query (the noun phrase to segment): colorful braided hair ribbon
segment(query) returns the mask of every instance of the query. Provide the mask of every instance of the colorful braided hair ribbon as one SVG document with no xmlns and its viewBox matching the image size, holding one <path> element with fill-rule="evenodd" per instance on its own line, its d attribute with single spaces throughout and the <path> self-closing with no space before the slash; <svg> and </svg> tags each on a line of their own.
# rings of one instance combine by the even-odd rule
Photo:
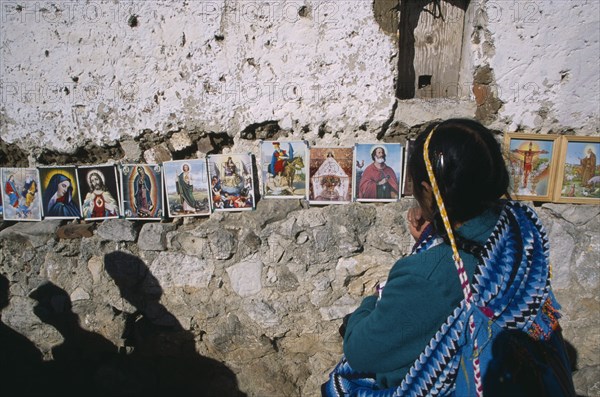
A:
<svg viewBox="0 0 600 397">
<path fill-rule="evenodd" d="M 424 144 L 423 155 L 429 180 L 439 209 L 442 220 L 448 236 L 453 253 L 453 257 L 463 292 L 464 297 L 467 310 L 469 310 L 473 300 L 471 288 L 467 273 L 457 248 L 456 243 L 450 221 L 436 180 L 429 156 L 429 145 L 432 137 L 437 128 L 437 125 L 430 132 Z M 481 375 L 478 354 L 475 354 L 473 358 L 474 377 L 477 396 L 483 397 L 483 389 L 481 381 Z M 469 316 L 469 330 L 474 346 L 474 352 L 478 352 L 477 340 L 473 338 L 475 327 L 473 315 Z M 443 162 L 443 157 L 439 160 Z M 439 155 L 443 156 L 443 152 Z"/>
</svg>

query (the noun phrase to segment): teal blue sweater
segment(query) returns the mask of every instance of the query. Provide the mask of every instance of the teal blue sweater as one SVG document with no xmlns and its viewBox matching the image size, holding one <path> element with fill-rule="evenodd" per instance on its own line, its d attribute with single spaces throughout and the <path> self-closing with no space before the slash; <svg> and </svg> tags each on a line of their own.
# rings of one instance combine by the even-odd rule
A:
<svg viewBox="0 0 600 397">
<path fill-rule="evenodd" d="M 390 272 L 381 298 L 378 303 L 376 296 L 366 297 L 349 319 L 344 339 L 344 353 L 351 367 L 356 370 L 375 373 L 378 385 L 383 388 L 399 386 L 406 373 L 434 335 L 463 298 L 463 294 L 453 260 L 451 247 L 444 243 L 417 254 L 406 257 L 396 262 Z M 457 229 L 456 233 L 464 238 L 483 245 L 490 235 L 500 215 L 491 209 L 470 220 Z M 470 279 L 478 262 L 473 255 L 460 251 L 461 257 Z"/>
</svg>

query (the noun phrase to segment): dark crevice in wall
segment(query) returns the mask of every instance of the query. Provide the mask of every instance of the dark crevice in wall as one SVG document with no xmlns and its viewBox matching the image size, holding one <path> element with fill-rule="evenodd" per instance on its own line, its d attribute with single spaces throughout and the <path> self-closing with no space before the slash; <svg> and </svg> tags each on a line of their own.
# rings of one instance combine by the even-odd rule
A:
<svg viewBox="0 0 600 397">
<path fill-rule="evenodd" d="M 84 146 L 77 149 L 75 153 L 69 154 L 51 150 L 43 150 L 37 159 L 37 162 L 41 165 L 52 165 L 56 164 L 60 165 L 71 164 L 83 165 L 92 164 L 100 164 L 110 162 L 123 157 L 124 153 L 120 146 L 116 143 L 109 146 L 107 145 L 101 146 L 87 142 Z"/>
<path fill-rule="evenodd" d="M 377 135 L 377 139 L 380 140 L 385 136 L 387 131 L 389 128 L 395 117 L 395 115 L 398 105 L 398 99 L 396 99 L 392 107 L 390 117 L 384 122 L 380 131 Z"/>
<path fill-rule="evenodd" d="M 27 167 L 28 165 L 27 153 L 22 150 L 15 143 L 11 144 L 4 141 L 0 138 L 0 166 L 7 167 Z"/>
<path fill-rule="evenodd" d="M 240 135 L 242 139 L 252 140 L 259 139 L 270 139 L 276 137 L 277 133 L 278 133 L 282 130 L 277 122 L 273 120 L 269 120 L 263 122 L 251 124 L 241 131 Z"/>
<path fill-rule="evenodd" d="M 225 132 L 215 133 L 217 132 L 212 132 L 207 135 L 210 145 L 212 148 L 205 153 L 208 154 L 219 154 L 223 152 L 223 148 L 233 146 L 234 142 L 233 138 L 231 137 Z"/>
</svg>

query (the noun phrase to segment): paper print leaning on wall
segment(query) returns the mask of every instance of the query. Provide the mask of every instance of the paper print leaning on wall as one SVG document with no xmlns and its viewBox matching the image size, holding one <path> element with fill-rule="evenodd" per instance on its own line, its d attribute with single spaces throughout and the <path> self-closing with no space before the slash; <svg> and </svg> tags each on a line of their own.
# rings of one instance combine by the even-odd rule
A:
<svg viewBox="0 0 600 397">
<path fill-rule="evenodd" d="M 357 201 L 389 202 L 398 201 L 401 195 L 401 181 L 403 158 L 403 149 L 401 145 L 396 143 L 367 143 L 367 144 L 355 144 L 355 197 Z"/>
<path fill-rule="evenodd" d="M 4 220 L 27 221 L 41 221 L 41 200 L 39 172 L 34 168 L 3 168 L 1 180 L 2 186 L 3 216 Z"/>
<path fill-rule="evenodd" d="M 82 218 L 86 220 L 107 219 L 118 218 L 122 212 L 120 206 L 120 193 L 118 183 L 116 167 L 113 165 L 99 165 L 97 166 L 83 166 L 77 168 L 77 177 L 80 188 L 80 199 L 82 206 Z"/>
<path fill-rule="evenodd" d="M 310 183 L 309 202 L 313 204 L 339 204 L 351 202 L 353 189 L 353 157 L 354 147 L 311 147 L 309 153 L 309 177 Z"/>
<path fill-rule="evenodd" d="M 225 155 L 208 155 L 208 169 L 210 182 L 211 196 L 211 207 L 212 211 L 230 211 L 253 210 L 255 205 L 254 188 L 254 182 L 252 156 L 249 154 L 229 154 Z"/>
<path fill-rule="evenodd" d="M 81 208 L 79 196 L 79 187 L 76 175 L 76 167 L 72 166 L 64 166 L 62 167 L 39 167 L 40 178 L 42 194 L 42 206 L 43 214 L 45 219 L 79 219 L 81 216 Z"/>
<path fill-rule="evenodd" d="M 263 184 L 263 193 L 265 198 L 306 198 L 307 191 L 306 187 L 308 144 L 304 141 L 263 141 L 260 143 L 261 169 L 261 173 Z"/>
<path fill-rule="evenodd" d="M 210 206 L 208 176 L 205 158 L 164 162 L 163 165 L 163 171 L 164 187 L 166 194 L 168 214 L 169 217 L 201 216 L 206 216 L 210 214 Z"/>
<path fill-rule="evenodd" d="M 124 217 L 128 219 L 146 220 L 161 219 L 163 214 L 162 201 L 162 170 L 159 164 L 126 164 L 121 166 L 122 195 L 123 199 L 122 206 Z"/>
</svg>

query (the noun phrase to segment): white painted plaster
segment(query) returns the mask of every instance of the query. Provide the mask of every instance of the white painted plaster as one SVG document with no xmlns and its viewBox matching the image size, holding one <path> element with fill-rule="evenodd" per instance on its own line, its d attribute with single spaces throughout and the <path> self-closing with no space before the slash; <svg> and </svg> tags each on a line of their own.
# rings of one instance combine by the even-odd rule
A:
<svg viewBox="0 0 600 397">
<path fill-rule="evenodd" d="M 581 134 L 598 134 L 600 78 L 599 62 L 600 58 L 600 1 L 563 0 L 523 1 L 487 1 L 488 28 L 493 36 L 495 54 L 488 60 L 495 74 L 499 97 L 505 104 L 500 114 L 511 130 L 531 128 L 543 132 L 560 132 L 560 128 L 570 128 Z M 548 115 L 540 117 L 540 110 Z"/>
<path fill-rule="evenodd" d="M 63 150 L 87 140 L 102 143 L 116 140 L 127 135 L 136 136 L 145 128 L 161 133 L 185 127 L 227 132 L 232 136 L 252 123 L 274 120 L 286 128 L 308 126 L 315 132 L 324 121 L 335 131 L 367 121 L 380 125 L 389 117 L 393 96 L 395 46 L 392 39 L 381 32 L 374 18 L 370 1 L 354 1 L 308 1 L 264 2 L 250 1 L 126 2 L 100 1 L 86 3 L 68 2 L 2 2 L 1 54 L 2 92 L 2 138 L 9 142 L 25 139 L 29 142 Z M 127 22 L 131 15 L 137 15 L 138 26 L 130 27 Z M 306 17 L 298 16 L 302 6 L 308 7 Z M 14 8 L 21 3 L 21 12 Z"/>
<path fill-rule="evenodd" d="M 367 130 L 360 139 L 371 139 L 392 114 L 397 50 L 393 38 L 385 34 L 374 19 L 371 0 L 225 1 L 100 1 L 0 2 L 0 134 L 3 140 L 25 148 L 40 147 L 68 151 L 88 141 L 100 144 L 138 135 L 146 128 L 159 134 L 184 128 L 226 132 L 234 137 L 250 124 L 272 120 L 292 132 L 293 137 L 315 136 L 319 126 L 325 122 L 332 131 L 353 132 L 341 140 L 355 140 L 357 128 L 367 122 Z M 497 126 L 511 130 L 531 128 L 541 132 L 570 128 L 581 134 L 598 133 L 600 3 L 594 0 L 546 1 L 472 0 L 465 31 L 464 61 L 459 85 L 469 88 L 474 68 L 487 63 L 494 71 L 499 98 L 504 102 Z M 467 117 L 474 108 L 472 101 L 432 101 L 420 107 L 418 101 L 400 102 L 395 117 L 408 125 L 455 114 Z M 127 21 L 135 14 L 139 24 L 132 28 Z M 480 32 L 481 42 L 472 43 L 474 33 Z M 298 14 L 306 6 L 305 16 Z"/>
</svg>

